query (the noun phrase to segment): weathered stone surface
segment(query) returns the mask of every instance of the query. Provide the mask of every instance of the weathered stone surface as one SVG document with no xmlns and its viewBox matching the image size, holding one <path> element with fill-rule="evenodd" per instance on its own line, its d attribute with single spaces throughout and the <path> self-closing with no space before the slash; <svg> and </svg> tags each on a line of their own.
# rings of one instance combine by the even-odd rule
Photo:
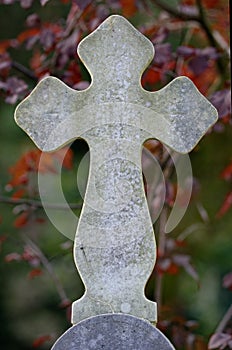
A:
<svg viewBox="0 0 232 350">
<path fill-rule="evenodd" d="M 106 314 L 108 315 L 103 315 L 92 317 L 83 321 L 69 329 L 65 334 L 60 337 L 54 345 L 52 350 L 114 350 L 174 350 L 174 348 L 166 337 L 156 328 L 148 322 L 129 315 L 115 314 Z"/>
<path fill-rule="evenodd" d="M 78 49 L 79 55 L 90 72 L 92 79 L 92 84 L 87 90 L 78 92 L 71 89 L 54 77 L 49 77 L 40 82 L 28 98 L 19 105 L 16 111 L 16 121 L 29 135 L 39 148 L 45 151 L 52 151 L 79 137 L 83 138 L 88 142 L 90 150 L 90 171 L 82 213 L 78 225 L 74 248 L 75 261 L 86 288 L 85 295 L 73 304 L 73 323 L 94 315 L 106 313 L 127 313 L 156 322 L 156 304 L 146 299 L 144 295 L 144 288 L 155 263 L 156 256 L 154 236 L 143 187 L 141 168 L 141 148 L 144 141 L 155 137 L 178 152 L 189 152 L 218 117 L 216 110 L 200 93 L 188 78 L 182 77 L 175 79 L 165 88 L 153 93 L 144 90 L 140 83 L 141 75 L 153 57 L 154 52 L 153 45 L 126 20 L 116 15 L 110 17 L 95 31 L 81 42 Z"/>
</svg>

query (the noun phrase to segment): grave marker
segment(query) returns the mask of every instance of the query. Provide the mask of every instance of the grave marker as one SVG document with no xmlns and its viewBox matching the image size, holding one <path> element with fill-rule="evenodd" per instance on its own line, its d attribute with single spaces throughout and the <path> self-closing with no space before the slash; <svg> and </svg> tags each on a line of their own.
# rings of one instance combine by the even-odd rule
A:
<svg viewBox="0 0 232 350">
<path fill-rule="evenodd" d="M 85 197 L 74 245 L 74 257 L 77 268 L 86 287 L 84 296 L 73 303 L 72 321 L 75 326 L 62 337 L 54 347 L 55 350 L 64 349 L 62 342 L 71 342 L 71 338 L 78 334 L 81 338 L 86 336 L 88 344 L 98 344 L 91 338 L 92 334 L 99 335 L 98 322 L 106 322 L 106 329 L 114 334 L 113 324 L 125 323 L 128 332 L 139 324 L 146 329 L 153 329 L 151 338 L 158 341 L 157 349 L 173 349 L 171 345 L 159 331 L 141 319 L 157 322 L 156 303 L 146 299 L 144 292 L 145 285 L 154 267 L 156 256 L 155 242 L 152 225 L 144 193 L 141 166 L 141 153 L 142 145 L 147 139 L 156 138 L 179 153 L 188 153 L 217 119 L 217 111 L 199 92 L 191 81 L 185 77 L 176 78 L 169 85 L 157 92 L 148 92 L 143 89 L 140 82 L 142 74 L 154 56 L 153 44 L 133 27 L 127 20 L 120 16 L 114 15 L 106 20 L 91 34 L 81 41 L 78 48 L 79 55 L 92 77 L 91 86 L 86 90 L 77 92 L 54 77 L 45 78 L 17 108 L 15 115 L 17 124 L 24 129 L 42 151 L 53 151 L 78 138 L 86 139 L 90 149 L 90 170 Z M 101 336 L 103 347 L 86 346 L 85 349 L 114 349 Z M 83 345 L 78 344 L 73 340 L 73 347 L 67 345 L 67 349 L 83 349 Z M 132 341 L 125 341 L 125 349 L 143 349 L 139 346 L 129 348 Z M 115 345 L 115 349 L 124 349 L 121 342 Z M 123 337 L 122 326 L 116 333 Z M 155 349 L 148 344 L 144 349 Z M 160 335 L 164 342 L 161 347 Z M 92 330 L 96 323 L 96 333 Z M 85 332 L 81 331 L 84 324 Z M 89 333 L 85 329 L 92 329 Z"/>
</svg>

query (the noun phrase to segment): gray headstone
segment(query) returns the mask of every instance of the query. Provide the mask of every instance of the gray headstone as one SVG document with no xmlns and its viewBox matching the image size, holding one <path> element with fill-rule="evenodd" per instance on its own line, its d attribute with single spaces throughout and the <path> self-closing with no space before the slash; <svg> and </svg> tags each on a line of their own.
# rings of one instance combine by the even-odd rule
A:
<svg viewBox="0 0 232 350">
<path fill-rule="evenodd" d="M 89 318 L 72 327 L 58 339 L 52 348 L 52 350 L 119 350 L 174 350 L 174 348 L 166 337 L 156 328 L 149 323 L 149 322 L 133 316 L 124 314 L 106 314 Z"/>
</svg>

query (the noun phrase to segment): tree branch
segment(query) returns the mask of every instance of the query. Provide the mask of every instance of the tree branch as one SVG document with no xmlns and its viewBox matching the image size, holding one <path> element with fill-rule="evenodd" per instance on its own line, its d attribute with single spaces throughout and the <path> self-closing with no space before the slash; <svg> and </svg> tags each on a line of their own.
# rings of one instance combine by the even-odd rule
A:
<svg viewBox="0 0 232 350">
<path fill-rule="evenodd" d="M 0 202 L 5 203 L 7 203 L 12 205 L 23 204 L 31 206 L 37 208 L 42 208 L 45 206 L 51 209 L 66 210 L 70 208 L 73 209 L 80 209 L 82 206 L 82 204 L 74 203 L 68 203 L 68 206 L 63 204 L 46 203 L 42 203 L 41 201 L 33 199 L 22 198 L 18 199 L 1 196 L 0 197 Z"/>
<path fill-rule="evenodd" d="M 196 13 L 190 14 L 184 11 L 179 8 L 175 8 L 166 3 L 161 0 L 153 0 L 154 4 L 168 13 L 173 16 L 181 19 L 185 21 L 194 21 L 198 22 L 204 31 L 206 35 L 211 46 L 215 48 L 219 51 L 223 50 L 223 56 L 219 57 L 216 62 L 219 71 L 224 80 L 226 79 L 226 72 L 225 68 L 227 63 L 229 59 L 228 52 L 223 49 L 216 38 L 214 37 L 212 29 L 207 19 L 201 0 L 196 0 Z"/>
<path fill-rule="evenodd" d="M 52 265 L 40 249 L 37 244 L 27 237 L 24 237 L 24 240 L 34 253 L 39 259 L 51 277 L 55 285 L 60 298 L 62 303 L 63 302 L 65 303 L 69 300 L 63 287 L 61 282 L 55 272 Z"/>
<path fill-rule="evenodd" d="M 163 0 L 153 0 L 153 1 L 158 7 L 167 12 L 173 16 L 181 19 L 187 21 L 195 21 L 199 22 L 199 14 L 197 10 L 196 9 L 196 13 L 190 14 L 181 10 L 177 7 L 178 8 L 175 8 L 166 3 L 163 2 Z"/>
<path fill-rule="evenodd" d="M 38 81 L 38 79 L 34 73 L 29 69 L 20 63 L 16 61 L 12 61 L 11 65 L 12 67 L 13 68 L 17 70 L 25 75 L 36 82 Z"/>
<path fill-rule="evenodd" d="M 228 309 L 220 322 L 215 331 L 215 333 L 219 333 L 223 332 L 227 324 L 230 320 L 232 317 L 232 303 Z"/>
<path fill-rule="evenodd" d="M 215 48 L 219 51 L 222 49 L 218 42 L 215 38 L 211 27 L 209 23 L 205 14 L 204 8 L 203 8 L 201 0 L 196 0 L 196 2 L 199 12 L 199 20 L 198 20 L 202 28 L 205 32 L 209 42 L 211 46 Z M 225 60 L 228 52 L 224 51 L 224 56 L 226 57 L 219 57 L 216 62 L 217 62 L 217 66 L 219 71 L 223 78 L 225 78 Z"/>
<path fill-rule="evenodd" d="M 165 227 L 167 220 L 167 209 L 168 208 L 164 207 L 161 213 L 159 221 L 158 246 L 159 255 L 162 257 L 165 253 L 166 239 L 165 231 Z M 157 304 L 158 314 L 161 309 L 162 305 L 163 281 L 163 275 L 158 273 L 157 273 L 156 277 L 155 288 L 155 300 Z"/>
</svg>

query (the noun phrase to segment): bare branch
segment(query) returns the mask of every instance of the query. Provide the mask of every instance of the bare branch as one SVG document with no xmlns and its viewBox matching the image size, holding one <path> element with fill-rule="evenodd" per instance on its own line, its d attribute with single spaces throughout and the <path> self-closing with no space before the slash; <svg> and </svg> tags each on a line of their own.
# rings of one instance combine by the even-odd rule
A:
<svg viewBox="0 0 232 350">
<path fill-rule="evenodd" d="M 164 256 L 165 252 L 166 240 L 165 230 L 165 226 L 167 221 L 167 209 L 168 208 L 164 207 L 161 213 L 159 221 L 159 227 L 158 238 L 159 236 L 158 243 L 158 249 L 160 256 Z M 158 307 L 158 311 L 161 309 L 162 305 L 163 285 L 163 274 L 158 274 L 158 272 L 156 276 L 155 291 L 155 300 L 156 302 Z"/>
<path fill-rule="evenodd" d="M 232 317 L 232 303 L 224 315 L 222 319 L 217 327 L 215 331 L 215 333 L 219 333 L 223 332 L 226 327 L 226 326 L 231 319 Z"/>
<path fill-rule="evenodd" d="M 59 279 L 54 270 L 53 267 L 49 261 L 40 249 L 36 243 L 27 237 L 24 237 L 24 240 L 29 247 L 30 247 L 33 252 L 39 259 L 51 277 L 56 287 L 56 288 L 61 300 L 61 302 L 67 302 L 68 300 L 68 298 L 60 280 Z"/>
<path fill-rule="evenodd" d="M 223 55 L 217 59 L 216 63 L 217 63 L 218 70 L 223 78 L 223 80 L 227 80 L 226 79 L 227 72 L 225 68 L 229 60 L 228 50 L 227 52 L 218 41 L 216 37 L 215 39 L 214 33 L 207 19 L 201 0 L 196 0 L 196 13 L 190 14 L 184 11 L 179 8 L 175 8 L 166 3 L 161 0 L 153 0 L 154 4 L 159 7 L 173 16 L 181 19 L 184 21 L 194 21 L 198 22 L 204 31 L 206 35 L 211 46 L 215 48 L 219 51 L 223 51 Z"/>
<path fill-rule="evenodd" d="M 79 209 L 82 207 L 82 203 L 78 204 L 79 203 L 69 203 L 67 207 L 67 205 L 56 203 L 58 204 L 52 203 L 42 203 L 41 201 L 33 199 L 22 198 L 18 199 L 1 196 L 0 197 L 0 202 L 5 203 L 11 204 L 12 205 L 23 204 L 36 208 L 42 208 L 45 206 L 48 208 L 56 210 L 56 209 L 61 210 L 66 210 L 70 208 L 73 209 Z"/>
<path fill-rule="evenodd" d="M 16 61 L 12 61 L 11 65 L 12 67 L 13 68 L 24 74 L 24 75 L 28 77 L 36 82 L 38 81 L 38 79 L 34 73 L 29 69 L 20 63 Z"/>
<path fill-rule="evenodd" d="M 190 14 L 186 12 L 183 11 L 177 7 L 178 8 L 175 8 L 166 3 L 165 3 L 161 0 L 153 0 L 154 4 L 158 6 L 160 8 L 167 12 L 173 16 L 181 19 L 187 21 L 195 21 L 199 22 L 199 20 L 200 20 L 198 11 L 195 12 L 197 13 Z"/>
</svg>

